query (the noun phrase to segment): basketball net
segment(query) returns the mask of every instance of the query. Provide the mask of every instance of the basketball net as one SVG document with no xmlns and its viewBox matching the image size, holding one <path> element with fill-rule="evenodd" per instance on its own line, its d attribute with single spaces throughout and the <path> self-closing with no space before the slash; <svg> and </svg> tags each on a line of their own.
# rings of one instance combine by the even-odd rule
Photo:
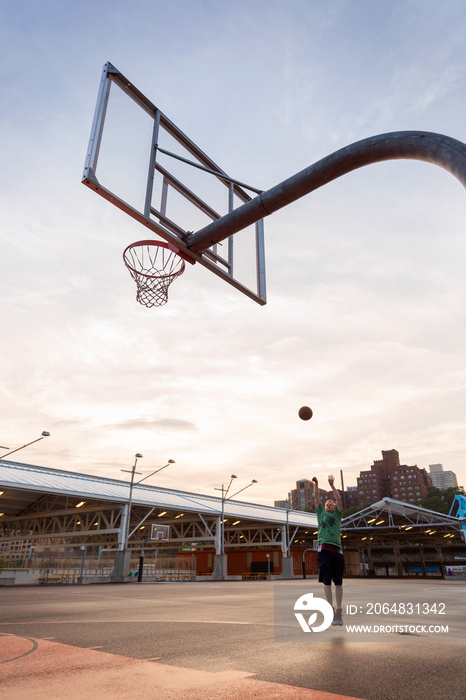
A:
<svg viewBox="0 0 466 700">
<path fill-rule="evenodd" d="M 123 254 L 123 260 L 137 286 L 137 293 L 136 298 L 139 303 L 149 308 L 155 306 L 163 306 L 168 300 L 168 290 L 171 283 L 185 271 L 185 263 L 176 247 L 166 242 L 150 240 L 134 242 L 126 248 Z"/>
</svg>

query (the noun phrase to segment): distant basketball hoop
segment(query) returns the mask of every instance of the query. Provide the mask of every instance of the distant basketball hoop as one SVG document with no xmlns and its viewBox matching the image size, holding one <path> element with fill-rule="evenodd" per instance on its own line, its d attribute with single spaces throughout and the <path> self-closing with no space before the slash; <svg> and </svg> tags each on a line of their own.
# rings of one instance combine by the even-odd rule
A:
<svg viewBox="0 0 466 700">
<path fill-rule="evenodd" d="M 162 306 L 168 301 L 168 289 L 172 282 L 185 271 L 185 260 L 195 263 L 181 255 L 176 247 L 166 242 L 150 240 L 144 240 L 133 243 L 126 248 L 123 254 L 123 260 L 137 286 L 137 293 L 136 298 L 139 303 L 147 307 Z"/>
<path fill-rule="evenodd" d="M 170 536 L 170 525 L 163 525 L 159 524 L 157 525 L 151 524 L 151 535 L 149 539 L 159 541 L 167 541 Z"/>
</svg>

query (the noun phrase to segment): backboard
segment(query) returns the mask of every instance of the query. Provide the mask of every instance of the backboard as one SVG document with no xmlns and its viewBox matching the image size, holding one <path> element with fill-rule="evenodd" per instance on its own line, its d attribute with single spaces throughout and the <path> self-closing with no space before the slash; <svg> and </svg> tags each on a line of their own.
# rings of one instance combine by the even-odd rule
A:
<svg viewBox="0 0 466 700">
<path fill-rule="evenodd" d="M 208 225 L 250 200 L 262 191 L 231 178 L 110 63 L 106 63 L 103 70 L 82 181 L 87 186 L 179 250 L 193 262 L 198 262 L 261 305 L 266 303 L 264 236 L 263 220 L 200 252 L 192 250 L 187 245 L 189 234 Z M 125 241 L 124 248 L 132 241 Z"/>
<path fill-rule="evenodd" d="M 170 525 L 152 524 L 151 527 L 151 532 L 150 539 L 160 541 L 165 541 L 169 539 L 170 535 Z"/>
</svg>

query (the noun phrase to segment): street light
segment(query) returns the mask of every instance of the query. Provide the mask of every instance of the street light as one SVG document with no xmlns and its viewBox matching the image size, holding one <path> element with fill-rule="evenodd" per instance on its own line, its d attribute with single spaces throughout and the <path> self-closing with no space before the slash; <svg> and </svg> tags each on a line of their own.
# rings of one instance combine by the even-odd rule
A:
<svg viewBox="0 0 466 700">
<path fill-rule="evenodd" d="M 232 498 L 252 485 L 259 482 L 257 480 L 253 479 L 250 484 L 249 484 L 230 496 L 229 499 Z"/>
<path fill-rule="evenodd" d="M 137 482 L 135 484 L 139 484 L 143 481 L 149 478 L 160 471 L 167 467 L 171 464 L 176 464 L 175 460 L 169 458 L 168 463 L 154 471 Z"/>
<path fill-rule="evenodd" d="M 221 543 L 220 552 L 222 556 L 224 553 L 224 505 L 225 501 L 233 480 L 237 478 L 236 474 L 232 474 L 230 480 L 228 487 L 225 489 L 224 484 L 221 488 L 215 488 L 215 490 L 222 490 L 222 498 L 221 519 L 221 529 L 220 527 Z"/>
<path fill-rule="evenodd" d="M 290 511 L 295 510 L 291 505 L 286 511 L 286 553 L 288 558 L 290 555 L 290 551 L 291 545 L 289 527 L 289 515 Z M 314 496 L 300 505 L 304 507 L 308 504 L 314 502 L 315 498 Z M 298 528 L 296 528 L 291 540 L 293 540 L 295 535 Z"/>
<path fill-rule="evenodd" d="M 27 447 L 41 440 L 46 437 L 50 436 L 50 433 L 47 431 L 43 431 L 40 437 L 30 442 L 0 456 L 0 460 L 7 456 Z M 3 449 L 7 449 L 9 448 L 5 448 Z"/>
<path fill-rule="evenodd" d="M 131 504 L 132 500 L 132 495 L 134 479 L 135 474 L 141 474 L 138 472 L 136 472 L 136 467 L 138 459 L 142 458 L 144 456 L 140 453 L 136 453 L 135 457 L 135 461 L 133 466 L 131 470 L 126 470 L 122 469 L 123 472 L 131 473 L 131 477 L 129 494 L 128 505 L 128 510 L 127 517 L 125 525 L 124 542 L 124 550 L 128 549 L 129 528 L 130 524 Z"/>
<path fill-rule="evenodd" d="M 142 543 L 141 547 L 141 551 L 139 560 L 138 577 L 138 583 L 142 582 L 144 561 L 144 547 L 146 543 L 152 538 L 148 536 Z M 152 472 L 148 475 L 144 477 L 135 484 L 137 485 L 170 465 L 176 463 L 174 459 L 169 459 L 165 465 Z M 159 517 L 164 514 L 165 513 L 160 513 Z"/>
<path fill-rule="evenodd" d="M 224 507 L 225 501 L 230 499 L 237 495 L 254 484 L 259 482 L 254 479 L 247 485 L 235 493 L 228 497 L 227 496 L 233 481 L 238 476 L 231 474 L 230 482 L 226 491 L 223 484 L 221 488 L 214 488 L 217 490 L 222 491 L 221 530 L 221 555 L 224 555 L 225 551 L 224 542 Z"/>
</svg>

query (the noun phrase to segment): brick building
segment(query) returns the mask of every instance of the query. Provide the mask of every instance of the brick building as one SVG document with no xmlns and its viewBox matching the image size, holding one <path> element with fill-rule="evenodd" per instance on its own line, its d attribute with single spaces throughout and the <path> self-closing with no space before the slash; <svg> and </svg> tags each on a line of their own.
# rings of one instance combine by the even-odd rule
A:
<svg viewBox="0 0 466 700">
<path fill-rule="evenodd" d="M 382 451 L 382 460 L 375 460 L 370 470 L 361 471 L 357 481 L 358 505 L 370 504 L 383 498 L 388 497 L 402 501 L 413 503 L 419 499 L 424 498 L 432 487 L 431 479 L 425 469 L 420 469 L 415 465 L 409 466 L 400 464 L 399 454 L 397 450 Z"/>
<path fill-rule="evenodd" d="M 302 479 L 296 482 L 296 489 L 291 490 L 291 507 L 296 510 L 314 509 L 314 499 L 313 482 L 307 479 Z M 320 497 L 323 503 L 328 499 L 334 500 L 332 490 L 319 488 Z M 345 502 L 346 492 L 344 492 L 340 489 L 337 489 L 342 499 L 343 507 L 346 507 Z M 323 483 L 328 487 L 328 483 L 326 479 Z"/>
<path fill-rule="evenodd" d="M 346 491 L 339 490 L 344 508 L 356 506 L 369 505 L 387 497 L 413 504 L 426 496 L 428 491 L 433 488 L 432 480 L 426 470 L 415 465 L 401 465 L 398 451 L 393 449 L 386 451 L 382 451 L 382 459 L 374 461 L 370 469 L 360 472 L 356 487 L 349 487 Z M 308 479 L 302 479 L 296 482 L 296 488 L 291 491 L 291 507 L 296 510 L 302 510 L 313 507 L 313 483 Z M 331 490 L 319 488 L 322 502 L 329 498 L 334 499 Z M 329 486 L 323 480 L 321 485 Z"/>
<path fill-rule="evenodd" d="M 307 479 L 302 479 L 296 482 L 296 489 L 291 490 L 291 507 L 295 510 L 303 510 L 307 507 L 310 508 L 314 506 L 313 495 L 313 483 Z"/>
</svg>

